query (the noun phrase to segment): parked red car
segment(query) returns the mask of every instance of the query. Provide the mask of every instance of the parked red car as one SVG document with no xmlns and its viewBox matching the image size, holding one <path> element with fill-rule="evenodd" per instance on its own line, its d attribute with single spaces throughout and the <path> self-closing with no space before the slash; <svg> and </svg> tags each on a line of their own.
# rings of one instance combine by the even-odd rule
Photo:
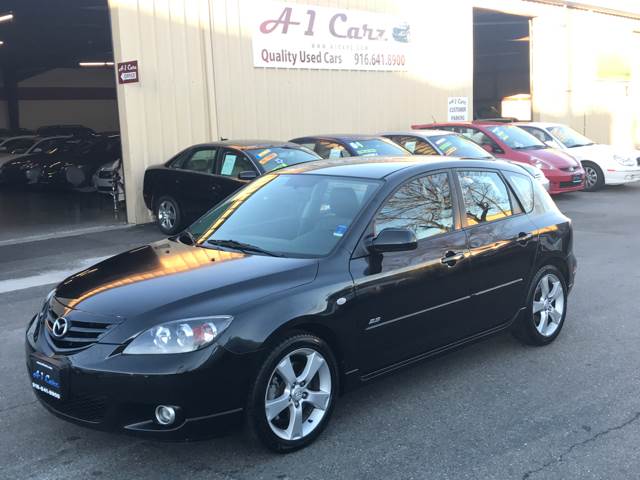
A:
<svg viewBox="0 0 640 480">
<path fill-rule="evenodd" d="M 536 138 L 517 126 L 498 122 L 479 121 L 475 122 L 445 123 L 421 124 L 411 125 L 415 129 L 439 129 L 453 131 L 464 135 L 479 144 L 489 152 L 497 157 L 534 165 L 541 169 L 550 182 L 550 193 L 555 194 L 584 189 L 585 174 L 580 162 L 562 151 L 550 148 Z"/>
</svg>

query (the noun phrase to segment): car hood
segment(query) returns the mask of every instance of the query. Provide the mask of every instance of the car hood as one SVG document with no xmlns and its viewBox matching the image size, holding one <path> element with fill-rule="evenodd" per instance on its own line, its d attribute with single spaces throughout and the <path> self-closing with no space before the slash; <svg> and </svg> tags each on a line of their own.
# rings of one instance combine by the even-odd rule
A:
<svg viewBox="0 0 640 480">
<path fill-rule="evenodd" d="M 605 162 L 614 162 L 614 155 L 618 155 L 623 157 L 640 158 L 640 151 L 628 149 L 621 149 L 605 144 L 595 144 L 578 147 L 568 149 L 568 153 L 581 160 L 589 160 Z"/>
<path fill-rule="evenodd" d="M 545 149 L 531 150 L 527 152 L 530 153 L 533 160 L 538 159 L 558 169 L 564 169 L 564 168 L 580 166 L 580 163 L 571 155 L 562 151 L 550 148 Z"/>
<path fill-rule="evenodd" d="M 24 155 L 25 154 L 2 154 L 4 155 L 0 155 L 0 166 L 7 164 L 12 161 L 17 159 Z"/>
<path fill-rule="evenodd" d="M 188 309 L 190 315 L 212 314 L 210 308 L 225 308 L 224 314 L 251 300 L 266 296 L 310 282 L 315 278 L 318 266 L 317 260 L 274 257 L 190 246 L 170 240 L 163 240 L 115 256 L 101 262 L 66 279 L 56 289 L 56 300 L 70 310 L 77 310 L 92 314 L 109 315 L 123 320 L 137 316 L 148 316 L 159 318 L 172 312 L 181 315 Z"/>
</svg>

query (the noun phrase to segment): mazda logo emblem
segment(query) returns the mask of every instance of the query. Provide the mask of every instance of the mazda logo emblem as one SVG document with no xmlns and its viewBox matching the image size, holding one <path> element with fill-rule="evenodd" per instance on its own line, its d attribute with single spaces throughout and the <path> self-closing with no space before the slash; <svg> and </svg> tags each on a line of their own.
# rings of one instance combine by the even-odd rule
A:
<svg viewBox="0 0 640 480">
<path fill-rule="evenodd" d="M 55 338 L 62 338 L 67 332 L 69 327 L 69 323 L 67 319 L 63 317 L 60 317 L 56 319 L 51 328 L 52 334 Z"/>
</svg>

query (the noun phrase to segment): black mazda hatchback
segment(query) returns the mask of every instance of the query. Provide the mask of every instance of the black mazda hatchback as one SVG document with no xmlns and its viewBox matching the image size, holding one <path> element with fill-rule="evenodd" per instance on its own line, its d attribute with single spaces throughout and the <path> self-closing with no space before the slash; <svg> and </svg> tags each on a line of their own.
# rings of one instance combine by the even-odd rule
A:
<svg viewBox="0 0 640 480">
<path fill-rule="evenodd" d="M 254 435 L 275 451 L 290 451 L 311 443 L 325 428 L 340 393 L 396 369 L 508 329 L 527 344 L 544 345 L 554 341 L 563 325 L 577 264 L 572 251 L 572 226 L 540 185 L 518 167 L 503 162 L 432 157 L 401 157 L 322 160 L 289 167 L 262 176 L 230 196 L 177 236 L 122 253 L 66 279 L 48 296 L 40 312 L 31 319 L 25 336 L 30 383 L 41 403 L 55 415 L 87 426 L 177 440 L 218 433 L 245 419 Z"/>
</svg>

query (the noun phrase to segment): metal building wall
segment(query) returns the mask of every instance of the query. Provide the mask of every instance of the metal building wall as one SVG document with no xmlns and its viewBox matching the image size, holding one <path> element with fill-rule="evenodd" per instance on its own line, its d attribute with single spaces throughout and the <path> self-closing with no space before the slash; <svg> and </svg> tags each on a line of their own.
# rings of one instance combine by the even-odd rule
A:
<svg viewBox="0 0 640 480">
<path fill-rule="evenodd" d="M 117 86 L 123 146 L 129 222 L 145 222 L 150 218 L 142 200 L 142 179 L 146 166 L 163 161 L 190 144 L 220 138 L 254 138 L 287 139 L 303 134 L 341 132 L 376 132 L 381 130 L 408 128 L 411 123 L 446 119 L 447 96 L 463 95 L 472 98 L 472 5 L 466 0 L 445 3 L 417 0 L 306 0 L 300 3 L 405 15 L 412 22 L 412 38 L 420 44 L 420 56 L 416 66 L 407 72 L 300 70 L 253 68 L 248 13 L 257 0 L 110 0 L 115 61 L 139 60 L 140 83 Z"/>
</svg>

